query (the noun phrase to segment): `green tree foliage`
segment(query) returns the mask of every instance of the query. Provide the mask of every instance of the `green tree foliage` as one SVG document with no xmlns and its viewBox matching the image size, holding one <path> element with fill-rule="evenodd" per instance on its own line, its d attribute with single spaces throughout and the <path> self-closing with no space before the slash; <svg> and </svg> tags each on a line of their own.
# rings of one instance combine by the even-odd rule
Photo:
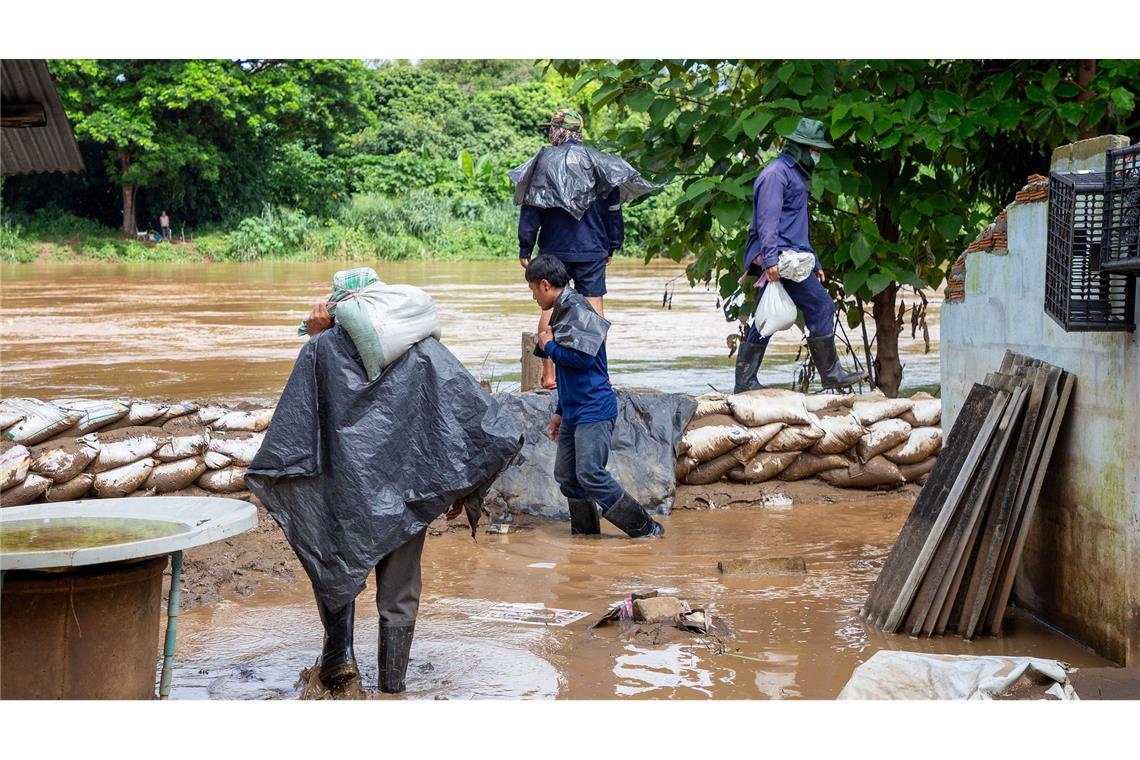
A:
<svg viewBox="0 0 1140 760">
<path fill-rule="evenodd" d="M 678 260 L 693 255 L 688 271 L 691 282 L 717 280 L 730 319 L 750 312 L 756 295 L 750 281 L 738 287 L 750 215 L 752 184 L 759 170 L 802 116 L 824 120 L 836 149 L 826 154 L 812 176 L 813 242 L 832 277 L 828 287 L 845 303 L 851 326 L 863 321 L 863 303 L 871 303 L 876 326 L 876 381 L 885 392 L 896 393 L 902 378 L 896 343 L 902 322 L 895 309 L 899 286 L 938 287 L 948 266 L 983 221 L 1006 203 L 1028 173 L 1046 170 L 1051 149 L 1084 133 L 1135 131 L 1135 83 L 1140 77 L 1140 62 L 1101 61 L 1090 82 L 1077 84 L 1077 61 L 751 61 L 627 60 L 614 63 L 567 60 L 554 63 L 556 70 L 576 79 L 573 92 L 588 94 L 591 110 L 609 112 L 614 125 L 603 136 L 657 181 L 681 180 L 682 188 L 670 220 L 652 233 L 649 248 Z"/>
</svg>

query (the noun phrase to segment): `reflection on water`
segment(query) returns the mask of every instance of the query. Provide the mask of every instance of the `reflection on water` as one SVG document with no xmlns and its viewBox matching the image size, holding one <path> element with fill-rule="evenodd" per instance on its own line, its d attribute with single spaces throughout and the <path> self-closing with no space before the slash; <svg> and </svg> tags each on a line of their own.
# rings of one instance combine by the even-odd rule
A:
<svg viewBox="0 0 1140 760">
<path fill-rule="evenodd" d="M 9 520 L 0 523 L 0 552 L 13 553 L 82 549 L 130 543 L 175 535 L 186 531 L 190 527 L 183 523 L 148 519 L 95 516 L 97 517 L 61 517 Z"/>
<path fill-rule="evenodd" d="M 677 511 L 663 519 L 668 529 L 663 539 L 637 542 L 619 538 L 607 523 L 602 538 L 570 537 L 567 524 L 540 522 L 534 530 L 500 536 L 481 533 L 476 543 L 461 529 L 428 539 L 423 557 L 423 596 L 407 679 L 409 699 L 544 698 L 833 699 L 856 668 L 881 648 L 940 654 L 999 654 L 1060 659 L 1079 667 L 1103 667 L 1109 663 L 1016 610 L 1009 612 L 1005 636 L 967 642 L 955 637 L 920 640 L 867 628 L 857 614 L 908 511 L 909 500 L 875 498 L 862 502 L 799 504 L 785 511 L 751 508 L 699 512 Z M 187 611 L 181 618 L 173 697 L 178 698 L 278 698 L 298 696 L 297 674 L 320 654 L 321 631 L 310 590 L 303 584 L 236 603 Z M 630 592 L 665 588 L 723 618 L 735 632 L 722 651 L 712 643 L 667 627 L 650 633 L 624 631 L 618 626 L 590 629 L 612 604 Z M 799 577 L 719 576 L 715 565 L 720 558 L 803 556 L 809 574 Z M 563 627 L 478 620 L 493 604 L 532 605 L 591 613 Z M 365 688 L 376 689 L 377 615 L 368 589 L 357 599 L 356 650 Z"/>
<path fill-rule="evenodd" d="M 264 262 L 245 264 L 0 264 L 0 344 L 5 358 L 0 373 L 5 396 L 26 395 L 44 398 L 71 396 L 138 396 L 201 399 L 277 397 L 303 341 L 294 330 L 313 304 L 326 297 L 338 263 Z M 695 393 L 732 386 L 733 370 L 724 339 L 735 327 L 725 322 L 714 291 L 686 286 L 681 265 L 670 262 L 619 261 L 610 266 L 605 310 L 613 325 L 608 344 L 614 384 Z M 534 329 L 539 314 L 514 260 L 501 262 L 371 262 L 384 280 L 423 286 L 440 306 L 444 342 L 477 377 L 490 380 L 500 391 L 517 388 L 522 331 Z M 901 346 L 907 366 L 903 381 L 908 387 L 938 382 L 936 299 L 930 311 L 934 354 L 922 355 L 920 343 L 903 336 Z M 800 333 L 794 328 L 775 337 L 760 380 L 776 384 L 790 382 Z M 665 288 L 673 288 L 672 309 L 660 308 Z"/>
</svg>

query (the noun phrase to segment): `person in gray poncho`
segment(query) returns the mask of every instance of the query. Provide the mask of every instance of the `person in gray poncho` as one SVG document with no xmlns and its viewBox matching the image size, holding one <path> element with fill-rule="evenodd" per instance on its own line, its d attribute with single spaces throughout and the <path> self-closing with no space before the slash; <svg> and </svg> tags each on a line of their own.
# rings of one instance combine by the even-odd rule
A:
<svg viewBox="0 0 1140 760">
<path fill-rule="evenodd" d="M 657 189 L 622 159 L 582 144 L 582 118 L 571 109 L 561 109 L 543 126 L 550 144 L 525 163 L 510 172 L 509 177 L 516 186 L 514 201 L 520 208 L 518 231 L 520 265 L 527 267 L 536 244 L 540 254 L 557 257 L 567 270 L 576 291 L 585 298 L 600 316 L 604 316 L 603 297 L 606 293 L 606 271 L 614 254 L 624 243 L 624 227 L 621 204 Z M 547 358 L 541 383 L 549 390 L 557 386 L 553 364 Z M 539 332 L 550 324 L 549 310 L 540 315 Z"/>
<path fill-rule="evenodd" d="M 474 533 L 484 492 L 520 449 L 522 436 L 499 406 L 441 343 L 431 337 L 421 340 L 370 382 L 355 346 L 345 330 L 333 324 L 323 304 L 314 309 L 307 322 L 310 339 L 301 350 L 262 445 L 247 472 L 247 485 L 280 525 L 312 582 L 325 634 L 318 674 L 326 687 L 335 690 L 359 675 L 353 649 L 354 600 L 374 570 L 377 577 L 377 606 L 379 613 L 379 689 L 389 693 L 403 692 L 421 589 L 420 562 L 428 524 L 445 512 L 454 517 L 465 506 Z"/>
</svg>

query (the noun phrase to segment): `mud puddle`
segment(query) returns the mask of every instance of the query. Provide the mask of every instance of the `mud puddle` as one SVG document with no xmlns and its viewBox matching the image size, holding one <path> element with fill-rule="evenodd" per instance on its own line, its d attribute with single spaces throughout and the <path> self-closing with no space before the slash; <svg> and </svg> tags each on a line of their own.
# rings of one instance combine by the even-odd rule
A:
<svg viewBox="0 0 1140 760">
<path fill-rule="evenodd" d="M 1000 654 L 1056 658 L 1081 667 L 1107 666 L 1108 662 L 1015 609 L 1010 612 L 1005 636 L 968 642 L 951 637 L 928 640 L 884 634 L 864 626 L 857 613 L 911 505 L 911 498 L 877 498 L 855 501 L 697 511 L 679 510 L 663 520 L 668 535 L 657 541 L 629 541 L 616 537 L 609 525 L 601 538 L 570 538 L 567 524 L 538 522 L 532 530 L 502 535 L 480 534 L 476 545 L 464 531 L 454 530 L 428 539 L 423 562 L 424 593 L 408 673 L 406 699 L 538 698 L 832 699 L 859 665 L 882 648 L 949 654 Z M 190 610 L 181 617 L 172 697 L 186 699 L 273 699 L 299 696 L 298 673 L 314 662 L 320 651 L 320 624 L 306 583 L 259 591 L 254 598 Z M 709 640 L 670 629 L 637 636 L 613 627 L 589 630 L 610 605 L 632 591 L 660 589 L 705 607 L 728 623 L 736 633 L 722 652 Z M 802 556 L 809 572 L 803 576 L 719 576 L 715 565 L 720 558 Z M 377 619 L 370 588 L 357 600 L 356 651 L 366 689 L 376 688 Z M 495 605 L 525 605 L 590 613 L 562 627 L 482 620 Z"/>
</svg>

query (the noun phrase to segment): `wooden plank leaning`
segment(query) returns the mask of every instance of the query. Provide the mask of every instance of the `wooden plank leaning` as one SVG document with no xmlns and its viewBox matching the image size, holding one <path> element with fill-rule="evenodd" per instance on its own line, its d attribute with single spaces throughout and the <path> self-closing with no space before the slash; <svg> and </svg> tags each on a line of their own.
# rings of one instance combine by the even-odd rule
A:
<svg viewBox="0 0 1140 760">
<path fill-rule="evenodd" d="M 993 403 L 977 436 L 973 439 L 967 456 L 935 520 L 931 526 L 914 562 L 892 606 L 882 627 L 885 632 L 894 632 L 898 630 L 939 543 L 952 514 L 957 508 L 967 488 L 972 481 L 979 462 L 1004 415 L 1005 408 L 1010 401 L 1010 395 L 1004 391 L 998 391 Z"/>
</svg>

